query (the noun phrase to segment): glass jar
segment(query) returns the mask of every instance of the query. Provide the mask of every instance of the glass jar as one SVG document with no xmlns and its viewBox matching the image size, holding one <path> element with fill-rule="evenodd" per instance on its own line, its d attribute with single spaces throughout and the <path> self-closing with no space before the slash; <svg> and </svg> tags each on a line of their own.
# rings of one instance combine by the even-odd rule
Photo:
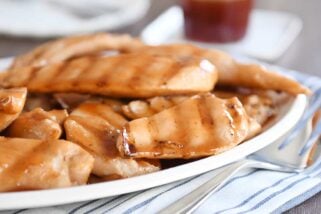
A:
<svg viewBox="0 0 321 214">
<path fill-rule="evenodd" d="M 181 0 L 181 4 L 184 12 L 184 24 L 185 36 L 189 39 L 207 42 L 218 42 L 222 43 L 229 42 L 233 42 L 239 40 L 244 37 L 248 24 L 249 16 L 252 6 L 252 0 Z"/>
</svg>

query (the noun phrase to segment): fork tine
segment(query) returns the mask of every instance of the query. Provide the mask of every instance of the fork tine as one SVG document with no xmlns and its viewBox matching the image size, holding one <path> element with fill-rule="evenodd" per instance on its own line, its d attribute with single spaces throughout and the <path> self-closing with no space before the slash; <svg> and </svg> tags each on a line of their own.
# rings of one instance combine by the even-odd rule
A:
<svg viewBox="0 0 321 214">
<path fill-rule="evenodd" d="M 304 146 L 303 147 L 299 153 L 300 156 L 304 155 L 307 151 L 310 151 L 310 149 L 318 139 L 320 137 L 321 133 L 321 119 L 320 119 L 314 129 L 314 130 Z"/>
<path fill-rule="evenodd" d="M 321 106 L 321 88 L 320 88 L 316 90 L 312 98 L 311 98 L 309 106 L 298 123 L 297 124 L 293 129 L 292 133 L 290 134 L 289 135 L 279 147 L 278 149 L 281 150 L 291 143 L 298 134 L 301 129 L 304 128 L 308 121 Z"/>
</svg>

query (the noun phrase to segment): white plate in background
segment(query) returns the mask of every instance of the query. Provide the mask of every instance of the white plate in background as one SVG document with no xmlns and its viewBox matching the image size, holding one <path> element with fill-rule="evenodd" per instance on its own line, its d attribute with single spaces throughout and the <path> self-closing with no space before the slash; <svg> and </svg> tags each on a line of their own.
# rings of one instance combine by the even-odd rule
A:
<svg viewBox="0 0 321 214">
<path fill-rule="evenodd" d="M 239 42 L 222 44 L 214 43 L 208 43 L 196 42 L 186 39 L 183 32 L 183 13 L 181 7 L 175 6 L 168 9 L 152 22 L 142 31 L 141 36 L 142 40 L 149 44 L 155 45 L 167 43 L 181 43 L 183 42 L 194 43 L 199 46 L 209 48 L 217 48 L 225 51 L 243 54 L 268 61 L 273 61 L 279 58 L 286 50 L 295 39 L 301 30 L 303 25 L 302 20 L 297 16 L 293 14 L 285 12 L 264 10 L 254 9 L 251 14 L 249 22 L 249 27 L 247 33 L 243 39 Z"/>
<path fill-rule="evenodd" d="M 241 159 L 271 144 L 284 136 L 298 121 L 301 117 L 307 104 L 307 97 L 304 95 L 300 95 L 294 97 L 285 104 L 281 110 L 276 122 L 269 127 L 263 132 L 255 137 L 223 153 L 196 161 L 171 168 L 148 174 L 130 178 L 94 184 L 65 188 L 45 190 L 16 192 L 4 193 L 0 193 L 0 210 L 30 208 L 57 205 L 83 201 L 124 194 L 146 189 L 153 187 L 158 186 L 176 181 L 203 173 L 226 165 Z M 0 59 L 0 70 L 5 69 L 10 63 L 12 58 Z M 279 68 L 279 70 L 286 73 L 286 69 Z"/>
<path fill-rule="evenodd" d="M 139 19 L 144 16 L 149 8 L 150 4 L 150 0 L 0 0 L 0 34 L 30 37 L 50 37 L 65 36 L 75 34 L 89 33 L 98 31 L 113 30 L 135 22 Z"/>
</svg>

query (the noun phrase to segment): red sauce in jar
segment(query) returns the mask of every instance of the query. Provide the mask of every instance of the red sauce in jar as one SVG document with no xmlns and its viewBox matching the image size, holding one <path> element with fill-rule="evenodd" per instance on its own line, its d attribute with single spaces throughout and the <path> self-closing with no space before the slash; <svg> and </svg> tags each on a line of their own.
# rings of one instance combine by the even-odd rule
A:
<svg viewBox="0 0 321 214">
<path fill-rule="evenodd" d="M 249 14 L 252 7 L 252 0 L 182 0 L 182 5 L 184 13 L 184 28 L 186 37 L 190 39 L 208 42 L 230 42 L 239 40 L 245 35 L 248 23 Z"/>
</svg>

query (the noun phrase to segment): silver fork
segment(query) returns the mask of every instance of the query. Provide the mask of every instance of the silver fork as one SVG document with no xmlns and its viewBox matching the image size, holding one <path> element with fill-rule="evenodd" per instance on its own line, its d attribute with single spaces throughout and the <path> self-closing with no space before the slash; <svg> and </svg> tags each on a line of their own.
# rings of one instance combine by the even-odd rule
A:
<svg viewBox="0 0 321 214">
<path fill-rule="evenodd" d="M 302 172 L 306 167 L 309 154 L 313 145 L 321 134 L 321 118 L 312 132 L 311 118 L 314 113 L 321 107 L 321 89 L 319 89 L 311 99 L 309 106 L 304 114 L 289 136 L 280 139 L 274 143 L 251 156 L 221 169 L 215 177 L 202 185 L 187 195 L 176 201 L 164 209 L 159 212 L 162 213 L 191 213 L 195 210 L 215 192 L 225 185 L 236 173 L 245 168 L 251 168 L 264 169 L 285 172 Z"/>
</svg>

